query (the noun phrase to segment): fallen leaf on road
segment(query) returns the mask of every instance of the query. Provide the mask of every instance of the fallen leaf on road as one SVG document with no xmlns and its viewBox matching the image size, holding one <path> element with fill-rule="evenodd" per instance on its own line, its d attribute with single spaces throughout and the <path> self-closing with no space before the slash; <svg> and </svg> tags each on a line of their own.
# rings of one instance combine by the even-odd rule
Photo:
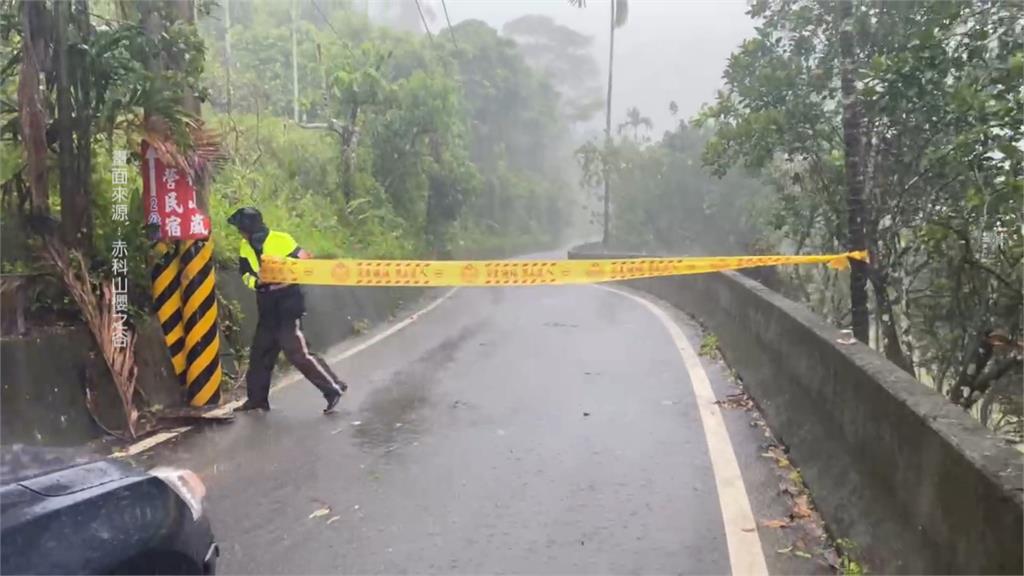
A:
<svg viewBox="0 0 1024 576">
<path fill-rule="evenodd" d="M 328 525 L 340 519 L 340 516 L 334 516 L 327 520 L 326 524 Z"/>
<path fill-rule="evenodd" d="M 802 558 L 808 559 L 812 558 L 811 554 L 798 550 L 794 550 L 793 554 Z"/>
<path fill-rule="evenodd" d="M 800 495 L 801 491 L 799 487 L 793 480 L 788 479 L 780 482 L 779 485 L 779 489 L 781 493 L 787 493 L 794 497 Z"/>
<path fill-rule="evenodd" d="M 786 554 L 790 553 L 793 549 L 793 546 L 789 546 L 789 547 L 781 549 L 776 550 L 777 553 L 782 554 Z"/>
<path fill-rule="evenodd" d="M 768 528 L 785 528 L 791 525 L 788 520 L 780 519 L 778 520 L 774 519 L 772 520 L 762 520 L 761 523 L 762 526 Z"/>
<path fill-rule="evenodd" d="M 308 517 L 311 519 L 326 515 L 330 512 L 330 508 L 326 507 L 317 510 L 311 513 Z"/>
<path fill-rule="evenodd" d="M 728 408 L 739 408 L 748 409 L 753 407 L 753 403 L 750 397 L 744 392 L 727 395 L 726 399 L 722 400 L 716 400 L 715 404 Z"/>
<path fill-rule="evenodd" d="M 742 530 L 740 531 L 747 532 L 753 532 L 757 529 L 754 527 L 744 527 L 740 529 Z"/>
<path fill-rule="evenodd" d="M 332 431 L 331 434 L 333 435 L 338 433 L 342 431 L 343 429 L 344 428 L 339 428 L 337 429 Z"/>
<path fill-rule="evenodd" d="M 790 463 L 784 451 L 777 447 L 773 446 L 768 449 L 769 457 L 773 458 L 776 462 L 779 467 L 786 468 L 790 467 Z"/>
<path fill-rule="evenodd" d="M 807 518 L 811 516 L 812 512 L 809 506 L 807 494 L 794 497 L 794 507 L 792 512 L 793 518 Z"/>
<path fill-rule="evenodd" d="M 351 423 L 353 426 L 357 426 L 361 425 L 362 422 L 360 421 L 354 421 Z"/>
</svg>

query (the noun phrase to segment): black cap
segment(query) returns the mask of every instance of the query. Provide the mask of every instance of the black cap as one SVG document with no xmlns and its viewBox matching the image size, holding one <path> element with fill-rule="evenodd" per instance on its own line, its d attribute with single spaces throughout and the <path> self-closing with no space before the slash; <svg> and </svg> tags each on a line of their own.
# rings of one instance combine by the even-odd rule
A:
<svg viewBox="0 0 1024 576">
<path fill-rule="evenodd" d="M 253 207 L 246 207 L 236 210 L 227 220 L 228 224 L 234 226 L 242 232 L 249 233 L 253 233 L 261 230 L 264 226 L 262 215 L 260 211 Z"/>
</svg>

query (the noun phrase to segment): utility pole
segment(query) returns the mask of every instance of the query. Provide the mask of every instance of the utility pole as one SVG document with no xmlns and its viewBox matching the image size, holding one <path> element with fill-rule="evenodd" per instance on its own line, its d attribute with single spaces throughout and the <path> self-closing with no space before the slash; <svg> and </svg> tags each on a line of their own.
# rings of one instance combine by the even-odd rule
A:
<svg viewBox="0 0 1024 576">
<path fill-rule="evenodd" d="M 292 62 L 293 90 L 293 119 L 297 124 L 299 121 L 298 88 L 297 57 L 296 24 L 297 17 L 296 0 L 291 0 L 291 40 Z"/>
<path fill-rule="evenodd" d="M 225 60 L 226 90 L 227 110 L 229 115 L 233 112 L 232 72 L 233 60 L 232 56 L 231 35 L 231 19 L 230 0 L 224 0 L 225 43 Z"/>
<path fill-rule="evenodd" d="M 608 83 L 606 106 L 605 150 L 603 167 L 604 171 L 604 202 L 603 243 L 606 248 L 610 243 L 610 172 L 608 164 L 608 156 L 611 146 L 611 121 L 613 77 L 614 42 L 616 23 L 615 12 L 617 0 L 610 0 L 611 11 L 610 16 L 610 37 Z"/>
</svg>

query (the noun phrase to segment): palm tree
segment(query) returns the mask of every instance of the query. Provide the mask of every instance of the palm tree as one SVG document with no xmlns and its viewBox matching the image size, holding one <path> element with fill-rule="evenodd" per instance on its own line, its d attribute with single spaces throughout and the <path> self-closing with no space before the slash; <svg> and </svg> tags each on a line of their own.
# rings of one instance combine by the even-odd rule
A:
<svg viewBox="0 0 1024 576">
<path fill-rule="evenodd" d="M 634 106 L 627 109 L 627 120 L 618 125 L 618 133 L 622 133 L 625 128 L 632 128 L 634 135 L 634 142 L 639 142 L 638 132 L 640 127 L 644 127 L 648 131 L 654 127 L 650 117 L 642 116 L 638 108 Z"/>
<path fill-rule="evenodd" d="M 613 81 L 615 29 L 626 24 L 628 16 L 628 0 L 610 0 L 610 40 L 608 70 L 608 85 L 606 102 L 605 155 L 607 159 L 607 150 L 611 141 L 611 116 Z M 610 194 L 609 171 L 606 161 L 603 172 L 604 190 L 604 220 L 603 243 L 607 247 L 610 242 L 609 214 L 610 210 Z M 571 5 L 578 7 L 585 7 L 587 0 L 568 0 Z"/>
</svg>

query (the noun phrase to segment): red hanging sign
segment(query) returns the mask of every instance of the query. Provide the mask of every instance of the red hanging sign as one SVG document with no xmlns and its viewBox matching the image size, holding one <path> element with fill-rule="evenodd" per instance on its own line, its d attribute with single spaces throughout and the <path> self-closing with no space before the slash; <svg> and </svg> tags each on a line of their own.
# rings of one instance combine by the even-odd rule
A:
<svg viewBox="0 0 1024 576">
<path fill-rule="evenodd" d="M 143 140 L 142 147 L 142 165 L 144 212 L 147 226 L 158 227 L 159 231 L 157 235 L 161 240 L 206 240 L 210 235 L 210 218 L 197 207 L 196 194 L 190 171 L 167 165 L 162 161 L 155 149 Z"/>
</svg>

